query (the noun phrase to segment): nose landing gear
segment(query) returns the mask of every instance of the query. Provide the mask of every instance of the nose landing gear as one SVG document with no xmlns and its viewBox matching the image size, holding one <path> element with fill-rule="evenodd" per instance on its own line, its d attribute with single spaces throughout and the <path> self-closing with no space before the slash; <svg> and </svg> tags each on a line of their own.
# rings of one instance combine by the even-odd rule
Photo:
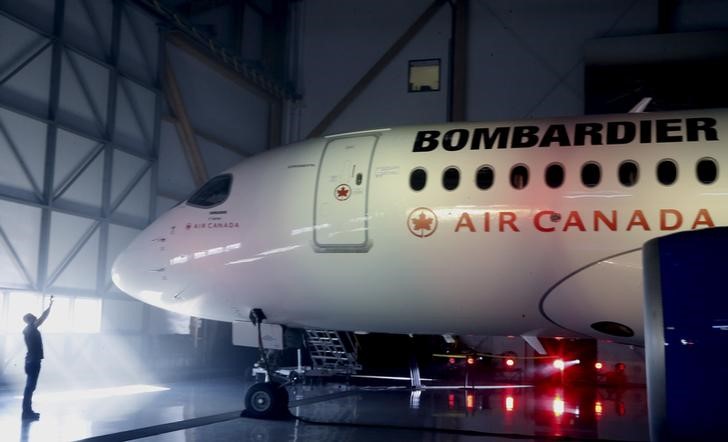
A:
<svg viewBox="0 0 728 442">
<path fill-rule="evenodd" d="M 289 399 L 288 392 L 283 384 L 271 381 L 272 377 L 272 373 L 264 347 L 262 339 L 261 322 L 267 318 L 261 309 L 252 309 L 249 316 L 254 326 L 257 326 L 258 340 L 258 345 L 262 366 L 266 369 L 268 381 L 255 384 L 249 388 L 245 396 L 245 410 L 241 413 L 241 417 L 247 417 L 260 419 L 283 420 L 293 419 L 293 416 L 288 409 Z"/>
</svg>

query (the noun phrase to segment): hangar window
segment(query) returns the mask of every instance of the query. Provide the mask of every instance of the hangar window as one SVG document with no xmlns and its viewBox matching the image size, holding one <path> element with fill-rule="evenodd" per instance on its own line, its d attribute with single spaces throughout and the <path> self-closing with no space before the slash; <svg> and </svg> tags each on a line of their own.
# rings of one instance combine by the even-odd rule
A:
<svg viewBox="0 0 728 442">
<path fill-rule="evenodd" d="M 421 168 L 417 168 L 412 171 L 410 177 L 410 186 L 413 190 L 418 191 L 422 190 L 425 187 L 427 179 L 427 174 L 425 170 Z"/>
<path fill-rule="evenodd" d="M 716 180 L 717 176 L 717 166 L 715 161 L 711 158 L 702 158 L 697 164 L 696 170 L 699 181 L 704 184 L 712 184 Z"/>
<path fill-rule="evenodd" d="M 601 177 L 601 171 L 599 165 L 595 163 L 590 162 L 585 164 L 582 168 L 581 175 L 582 183 L 587 187 L 594 187 L 598 185 L 600 181 Z"/>
<path fill-rule="evenodd" d="M 493 186 L 494 178 L 494 173 L 492 167 L 487 165 L 479 168 L 476 173 L 476 184 L 480 190 L 486 190 Z"/>
<path fill-rule="evenodd" d="M 440 59 L 426 59 L 422 60 L 412 60 L 409 62 L 408 87 L 408 92 L 427 92 L 440 90 Z"/>
<path fill-rule="evenodd" d="M 629 160 L 620 164 L 618 171 L 618 177 L 621 184 L 627 187 L 631 187 L 637 183 L 639 176 L 639 172 L 638 165 L 633 161 Z"/>
<path fill-rule="evenodd" d="M 657 177 L 659 182 L 664 185 L 671 185 L 676 181 L 677 177 L 677 167 L 674 161 L 670 160 L 663 160 L 658 163 L 657 170 Z"/>
<path fill-rule="evenodd" d="M 545 180 L 548 186 L 552 188 L 558 188 L 563 184 L 564 180 L 564 169 L 562 165 L 557 163 L 553 163 L 548 166 L 545 173 Z"/>
<path fill-rule="evenodd" d="M 453 167 L 449 167 L 443 172 L 442 183 L 446 190 L 453 190 L 457 188 L 459 184 L 460 178 L 460 172 L 457 168 Z"/>
<path fill-rule="evenodd" d="M 224 175 L 216 176 L 207 182 L 188 199 L 187 204 L 193 206 L 203 208 L 209 208 L 223 203 L 229 195 L 231 187 L 232 177 L 229 173 Z"/>
<path fill-rule="evenodd" d="M 523 165 L 517 165 L 512 168 L 510 178 L 510 182 L 512 186 L 516 189 L 521 189 L 525 188 L 528 184 L 529 174 L 528 169 Z"/>
</svg>

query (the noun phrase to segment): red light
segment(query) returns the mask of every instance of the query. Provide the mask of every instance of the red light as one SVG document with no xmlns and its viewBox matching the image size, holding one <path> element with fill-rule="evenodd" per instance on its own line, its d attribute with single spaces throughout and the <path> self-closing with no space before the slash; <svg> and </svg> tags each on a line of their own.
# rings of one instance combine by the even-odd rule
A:
<svg viewBox="0 0 728 442">
<path fill-rule="evenodd" d="M 515 361 L 514 360 L 509 358 L 510 359 L 506 359 L 505 363 L 507 367 L 513 367 L 515 365 Z"/>
<path fill-rule="evenodd" d="M 471 365 L 475 364 L 475 359 L 472 357 L 468 357 L 467 360 L 467 364 Z"/>
<path fill-rule="evenodd" d="M 595 367 L 597 370 L 601 370 L 603 368 L 603 364 L 601 362 L 597 362 L 595 363 Z"/>
<path fill-rule="evenodd" d="M 455 409 L 455 396 L 453 393 L 449 393 L 451 394 L 448 394 L 448 409 L 452 410 Z"/>
<path fill-rule="evenodd" d="M 558 359 L 553 362 L 553 366 L 557 369 L 562 370 L 564 370 L 565 366 L 565 364 L 563 360 L 562 359 Z"/>
<path fill-rule="evenodd" d="M 594 408 L 596 416 L 601 416 L 603 412 L 603 406 L 601 402 L 599 401 L 598 400 L 595 404 L 595 408 Z"/>
<path fill-rule="evenodd" d="M 565 403 L 561 397 L 557 396 L 556 396 L 553 401 L 553 406 L 552 404 L 553 411 L 555 416 L 558 417 L 564 414 L 565 408 Z"/>
<path fill-rule="evenodd" d="M 454 365 L 456 361 L 455 358 L 449 358 L 449 364 L 453 365 L 453 363 Z"/>
<path fill-rule="evenodd" d="M 505 405 L 506 411 L 513 411 L 514 409 L 515 402 L 513 397 L 511 396 L 507 396 L 505 400 Z"/>
</svg>

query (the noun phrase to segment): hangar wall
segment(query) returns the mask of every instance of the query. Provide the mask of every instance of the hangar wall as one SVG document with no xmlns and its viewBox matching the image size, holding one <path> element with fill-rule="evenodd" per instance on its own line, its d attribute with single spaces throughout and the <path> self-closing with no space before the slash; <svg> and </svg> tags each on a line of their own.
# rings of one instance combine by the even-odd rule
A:
<svg viewBox="0 0 728 442">
<path fill-rule="evenodd" d="M 658 0 L 597 0 L 586 2 L 575 0 L 470 0 L 468 10 L 466 119 L 472 121 L 516 119 L 584 114 L 584 46 L 589 40 L 617 36 L 652 34 L 658 32 Z M 299 32 L 300 56 L 299 88 L 303 98 L 299 108 L 300 125 L 295 136 L 305 138 L 330 110 L 432 2 L 428 0 L 401 2 L 375 0 L 353 4 L 331 0 L 305 0 L 302 4 L 302 26 Z M 442 84 L 448 83 L 449 43 L 451 24 L 451 7 L 445 3 L 437 14 L 334 121 L 325 132 L 332 133 L 416 123 L 446 122 L 447 87 L 435 92 L 408 93 L 406 78 L 409 59 L 438 58 L 442 60 Z M 671 31 L 678 32 L 725 28 L 728 24 L 728 3 L 714 0 L 678 1 Z"/>
<path fill-rule="evenodd" d="M 0 363 L 0 381 L 23 376 L 22 315 L 30 311 L 39 315 L 51 294 L 56 297 L 53 313 L 44 327 L 46 334 L 47 376 L 62 378 L 70 373 L 135 376 L 150 368 L 185 368 L 200 363 L 202 350 L 193 348 L 189 319 L 150 307 L 118 291 L 110 280 L 110 266 L 131 239 L 162 212 L 186 197 L 197 187 L 183 152 L 175 117 L 165 102 L 161 79 L 166 59 L 174 71 L 191 121 L 207 177 L 216 174 L 244 157 L 268 148 L 270 103 L 223 75 L 198 53 L 166 43 L 168 32 L 175 32 L 141 2 L 126 0 L 0 0 Z M 98 354 L 99 360 L 89 361 L 86 354 Z"/>
</svg>

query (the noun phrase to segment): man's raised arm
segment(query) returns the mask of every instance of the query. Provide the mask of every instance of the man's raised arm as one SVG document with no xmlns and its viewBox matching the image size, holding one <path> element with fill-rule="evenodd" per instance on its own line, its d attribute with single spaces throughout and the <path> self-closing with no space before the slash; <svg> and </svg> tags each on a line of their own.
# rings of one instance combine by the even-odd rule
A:
<svg viewBox="0 0 728 442">
<path fill-rule="evenodd" d="M 43 324 L 49 315 L 51 308 L 53 304 L 54 300 L 53 296 L 51 296 L 50 300 L 49 305 L 39 318 L 36 321 L 35 326 L 38 327 Z"/>
</svg>

